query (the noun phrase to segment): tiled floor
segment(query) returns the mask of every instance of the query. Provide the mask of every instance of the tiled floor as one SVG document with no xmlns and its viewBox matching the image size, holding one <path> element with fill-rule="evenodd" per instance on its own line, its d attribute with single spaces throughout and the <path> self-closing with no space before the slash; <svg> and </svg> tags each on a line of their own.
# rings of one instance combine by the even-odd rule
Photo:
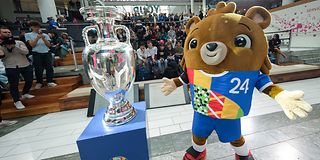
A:
<svg viewBox="0 0 320 160">
<path fill-rule="evenodd" d="M 45 115 L 30 123 L 4 136 L 0 137 L 0 160 L 32 160 L 43 159 L 78 152 L 75 142 L 82 131 L 91 119 L 86 117 L 86 109 L 75 110 L 49 114 Z M 190 135 L 191 124 L 193 111 L 190 105 L 182 105 L 180 106 L 152 109 L 147 111 L 148 136 L 151 138 L 165 138 L 166 135 L 172 136 L 174 134 L 184 133 L 186 139 L 176 144 L 184 142 L 189 143 L 191 138 L 186 135 Z M 277 104 L 270 98 L 255 91 L 252 109 L 249 116 L 243 119 L 243 129 L 245 134 L 248 134 L 247 138 L 250 140 L 250 134 L 259 129 L 253 124 L 257 123 L 251 119 L 269 113 L 278 112 L 279 115 L 284 116 Z M 269 144 L 264 144 L 265 141 L 254 143 L 255 151 L 259 155 L 267 154 L 263 150 L 259 150 L 259 146 L 270 146 L 266 149 L 271 151 L 282 147 L 299 155 L 301 153 L 291 146 L 299 142 L 300 138 L 294 139 L 292 138 L 300 137 L 306 133 L 314 132 L 307 130 L 301 125 L 292 125 L 285 128 L 279 127 L 279 130 L 273 131 L 276 133 L 280 130 L 287 134 L 288 137 L 283 137 L 281 140 L 289 137 L 292 141 L 274 144 L 274 142 L 279 142 L 279 140 L 270 140 Z M 319 86 L 320 78 L 290 82 L 281 84 L 282 87 L 289 90 L 300 89 L 305 91 L 305 100 L 312 104 L 320 103 L 320 84 Z M 177 146 L 172 150 L 164 148 L 160 148 L 171 156 L 178 157 L 184 153 L 181 151 L 185 149 L 185 145 L 181 145 L 181 147 Z M 219 143 L 212 143 L 210 147 L 223 149 L 228 148 Z M 257 140 L 261 137 L 266 137 L 265 133 L 252 135 L 252 140 Z M 290 130 L 300 130 L 304 133 L 300 134 L 290 134 Z M 221 157 L 230 155 L 231 151 L 226 149 Z M 165 152 L 160 155 L 166 158 Z M 301 150 L 307 150 L 302 146 Z"/>
<path fill-rule="evenodd" d="M 244 137 L 257 160 L 318 160 L 320 155 L 320 104 L 314 105 L 314 111 L 310 114 L 308 118 L 292 121 L 288 119 L 280 112 L 252 117 L 247 118 L 242 121 L 242 124 L 250 125 L 251 130 L 248 131 L 246 128 L 242 128 Z M 184 153 L 186 148 L 188 148 L 191 144 L 190 136 L 192 132 L 188 131 L 183 132 L 150 138 L 149 142 L 152 160 L 180 160 Z M 215 133 L 213 133 L 208 140 L 207 151 L 207 160 L 234 160 L 233 156 L 234 152 L 229 144 L 219 142 Z"/>
<path fill-rule="evenodd" d="M 168 133 L 172 133 L 174 127 L 175 128 L 175 132 L 179 132 L 191 129 L 191 123 L 193 115 L 193 110 L 190 104 L 184 105 L 167 108 L 152 109 L 148 110 L 147 114 L 148 122 L 148 128 L 153 130 L 149 132 L 149 136 L 152 137 L 159 135 L 164 135 Z M 316 78 L 314 79 L 310 79 L 306 80 L 283 83 L 279 84 L 285 89 L 290 90 L 295 90 L 299 89 L 305 91 L 305 97 L 304 99 L 308 102 L 312 104 L 320 103 L 320 98 L 319 100 L 320 92 L 320 86 L 318 83 L 320 82 L 320 78 Z M 265 95 L 260 93 L 255 89 L 251 110 L 249 115 L 244 118 L 281 111 L 281 109 L 274 100 Z M 173 97 L 171 100 L 172 101 L 176 100 Z M 181 127 L 177 127 L 178 124 Z"/>
</svg>

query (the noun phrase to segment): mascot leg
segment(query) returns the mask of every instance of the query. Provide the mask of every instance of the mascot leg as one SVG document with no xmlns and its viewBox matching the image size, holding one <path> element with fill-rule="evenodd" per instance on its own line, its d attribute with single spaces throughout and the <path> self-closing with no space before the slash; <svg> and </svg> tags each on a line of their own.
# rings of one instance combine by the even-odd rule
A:
<svg viewBox="0 0 320 160">
<path fill-rule="evenodd" d="M 204 160 L 206 156 L 206 145 L 207 139 L 211 134 L 214 130 L 214 125 L 213 118 L 203 115 L 197 112 L 194 112 L 193 122 L 192 127 L 192 146 L 188 149 L 187 149 L 186 153 L 183 158 L 183 160 Z"/>
<path fill-rule="evenodd" d="M 191 147 L 187 149 L 186 153 L 183 158 L 183 160 L 205 160 L 206 154 L 206 146 L 207 138 L 202 138 L 198 137 L 193 134 L 192 137 L 192 145 Z"/>
<path fill-rule="evenodd" d="M 254 160 L 254 158 L 251 153 L 243 136 L 242 135 L 239 139 L 231 142 L 230 143 L 235 152 L 235 160 Z"/>
</svg>

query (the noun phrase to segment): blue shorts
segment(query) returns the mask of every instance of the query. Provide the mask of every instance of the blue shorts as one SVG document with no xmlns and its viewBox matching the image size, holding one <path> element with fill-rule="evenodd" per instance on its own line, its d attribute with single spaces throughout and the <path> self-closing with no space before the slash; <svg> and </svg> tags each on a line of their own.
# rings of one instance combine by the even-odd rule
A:
<svg viewBox="0 0 320 160">
<path fill-rule="evenodd" d="M 207 116 L 204 115 L 197 112 L 194 112 L 194 116 L 193 120 L 192 131 L 195 136 L 201 138 L 205 138 L 209 137 L 214 130 L 215 130 L 217 134 L 220 141 L 224 143 L 231 142 L 237 140 L 241 137 L 241 126 L 240 119 L 218 119 Z"/>
</svg>

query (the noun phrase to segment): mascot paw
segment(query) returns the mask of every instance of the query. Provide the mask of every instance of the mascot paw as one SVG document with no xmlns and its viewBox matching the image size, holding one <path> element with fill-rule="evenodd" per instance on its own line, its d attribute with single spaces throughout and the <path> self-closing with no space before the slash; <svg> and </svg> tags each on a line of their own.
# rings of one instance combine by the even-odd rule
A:
<svg viewBox="0 0 320 160">
<path fill-rule="evenodd" d="M 172 92 L 177 88 L 173 80 L 172 79 L 164 78 L 163 77 L 163 81 L 164 83 L 161 89 L 161 90 L 164 94 L 166 96 L 170 94 Z"/>
<path fill-rule="evenodd" d="M 311 105 L 306 102 L 302 99 L 304 95 L 304 92 L 302 91 L 288 91 L 284 90 L 277 95 L 275 96 L 275 100 L 279 103 L 287 117 L 292 120 L 296 119 L 296 115 L 297 116 L 302 118 L 307 117 L 308 113 L 312 111 L 312 109 Z"/>
</svg>

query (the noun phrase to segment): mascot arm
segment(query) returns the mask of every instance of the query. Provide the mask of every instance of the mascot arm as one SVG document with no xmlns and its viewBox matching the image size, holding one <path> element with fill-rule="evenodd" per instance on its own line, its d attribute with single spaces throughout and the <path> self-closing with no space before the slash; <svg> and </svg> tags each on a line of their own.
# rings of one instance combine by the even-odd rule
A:
<svg viewBox="0 0 320 160">
<path fill-rule="evenodd" d="M 187 84 L 189 83 L 188 81 L 188 77 L 185 71 L 184 73 L 183 73 L 178 77 L 172 79 L 164 78 L 163 79 L 164 84 L 163 85 L 161 89 L 161 90 L 164 94 L 166 96 L 173 92 L 176 88 L 182 86 L 183 84 Z"/>
<path fill-rule="evenodd" d="M 282 89 L 280 86 L 272 84 L 262 91 L 264 93 L 268 95 L 277 101 L 282 108 L 284 112 L 289 119 L 296 119 L 297 116 L 303 118 L 303 117 L 307 117 L 307 113 L 312 111 L 312 109 L 311 105 L 306 102 L 302 99 L 304 95 L 304 92 L 299 90 L 295 91 L 289 91 Z"/>
</svg>

